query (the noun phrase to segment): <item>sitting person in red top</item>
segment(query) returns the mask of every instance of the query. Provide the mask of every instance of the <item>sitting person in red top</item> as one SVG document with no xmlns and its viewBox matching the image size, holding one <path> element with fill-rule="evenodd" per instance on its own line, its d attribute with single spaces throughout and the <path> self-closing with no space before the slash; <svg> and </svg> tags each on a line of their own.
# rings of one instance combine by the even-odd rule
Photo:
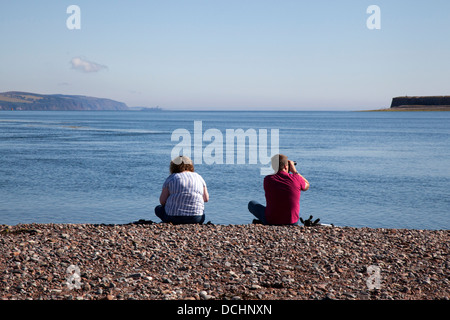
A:
<svg viewBox="0 0 450 320">
<path fill-rule="evenodd" d="M 285 155 L 279 154 L 272 157 L 272 167 L 276 170 L 274 174 L 269 175 L 264 178 L 264 186 L 266 202 L 266 206 L 254 201 L 249 201 L 248 208 L 251 213 L 265 225 L 288 225 L 297 224 L 299 219 L 300 203 L 300 193 L 309 189 L 310 183 L 296 170 L 294 162 L 290 160 Z"/>
</svg>

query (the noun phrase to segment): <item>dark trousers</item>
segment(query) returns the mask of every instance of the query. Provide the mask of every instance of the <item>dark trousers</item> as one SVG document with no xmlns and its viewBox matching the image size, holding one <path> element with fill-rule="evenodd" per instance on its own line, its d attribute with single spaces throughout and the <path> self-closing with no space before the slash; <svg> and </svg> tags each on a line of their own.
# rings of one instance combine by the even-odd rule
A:
<svg viewBox="0 0 450 320">
<path fill-rule="evenodd" d="M 262 224 L 266 225 L 268 224 L 265 215 L 265 211 L 266 207 L 258 202 L 251 200 L 248 205 L 248 209 L 256 218 L 262 222 Z M 298 225 L 298 221 L 292 224 L 293 225 Z"/>
<path fill-rule="evenodd" d="M 266 207 L 258 202 L 251 200 L 248 205 L 248 209 L 256 218 L 262 222 L 262 224 L 266 225 L 267 223 L 265 216 L 265 211 Z"/>
<path fill-rule="evenodd" d="M 205 218 L 205 214 L 201 215 L 191 216 L 174 216 L 168 215 L 166 214 L 164 206 L 160 205 L 159 205 L 155 207 L 155 215 L 159 218 L 164 222 L 166 223 L 181 224 L 201 224 L 204 222 Z"/>
</svg>

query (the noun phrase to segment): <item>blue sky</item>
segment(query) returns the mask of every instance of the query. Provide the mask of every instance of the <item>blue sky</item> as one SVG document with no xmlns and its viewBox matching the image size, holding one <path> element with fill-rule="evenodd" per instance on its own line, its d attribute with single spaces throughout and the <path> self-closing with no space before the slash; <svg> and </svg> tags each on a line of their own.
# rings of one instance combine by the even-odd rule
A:
<svg viewBox="0 0 450 320">
<path fill-rule="evenodd" d="M 389 107 L 392 97 L 407 95 L 450 95 L 450 1 L 351 0 L 337 1 L 194 0 L 126 1 L 119 0 L 23 1 L 2 1 L 0 13 L 1 46 L 0 55 L 0 92 L 15 90 L 49 94 L 56 93 L 85 95 L 115 99 L 124 102 L 129 106 L 158 106 L 168 109 L 209 109 L 214 110 L 259 109 L 282 110 L 359 110 Z M 372 15 L 365 12 L 370 5 L 377 5 L 381 10 L 381 30 L 369 30 L 365 22 Z M 71 4 L 81 8 L 81 30 L 67 29 L 66 22 L 70 15 L 66 11 Z"/>
</svg>

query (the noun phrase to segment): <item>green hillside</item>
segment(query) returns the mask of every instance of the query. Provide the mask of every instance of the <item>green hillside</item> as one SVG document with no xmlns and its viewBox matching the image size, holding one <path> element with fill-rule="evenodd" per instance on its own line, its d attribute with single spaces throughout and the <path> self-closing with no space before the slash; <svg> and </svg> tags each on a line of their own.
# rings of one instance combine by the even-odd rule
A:
<svg viewBox="0 0 450 320">
<path fill-rule="evenodd" d="M 58 94 L 48 95 L 24 92 L 11 91 L 9 92 L 0 93 L 0 110 L 35 110 L 56 111 L 61 110 L 65 111 L 74 110 L 128 110 L 128 106 L 124 103 L 108 99 L 76 95 L 64 95 Z"/>
</svg>

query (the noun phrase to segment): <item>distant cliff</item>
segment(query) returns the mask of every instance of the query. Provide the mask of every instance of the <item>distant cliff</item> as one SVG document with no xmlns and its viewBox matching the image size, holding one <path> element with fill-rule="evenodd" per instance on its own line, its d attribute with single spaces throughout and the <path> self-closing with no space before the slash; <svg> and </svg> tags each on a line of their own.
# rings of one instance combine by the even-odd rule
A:
<svg viewBox="0 0 450 320">
<path fill-rule="evenodd" d="M 73 95 L 64 95 L 58 94 L 48 95 L 13 91 L 0 93 L 0 110 L 29 110 L 60 111 L 65 111 L 100 110 L 128 110 L 128 106 L 124 103 L 108 99 L 85 96 Z"/>
<path fill-rule="evenodd" d="M 413 109 L 432 110 L 450 110 L 450 96 L 406 96 L 404 97 L 396 97 L 392 99 L 391 108 Z"/>
</svg>

